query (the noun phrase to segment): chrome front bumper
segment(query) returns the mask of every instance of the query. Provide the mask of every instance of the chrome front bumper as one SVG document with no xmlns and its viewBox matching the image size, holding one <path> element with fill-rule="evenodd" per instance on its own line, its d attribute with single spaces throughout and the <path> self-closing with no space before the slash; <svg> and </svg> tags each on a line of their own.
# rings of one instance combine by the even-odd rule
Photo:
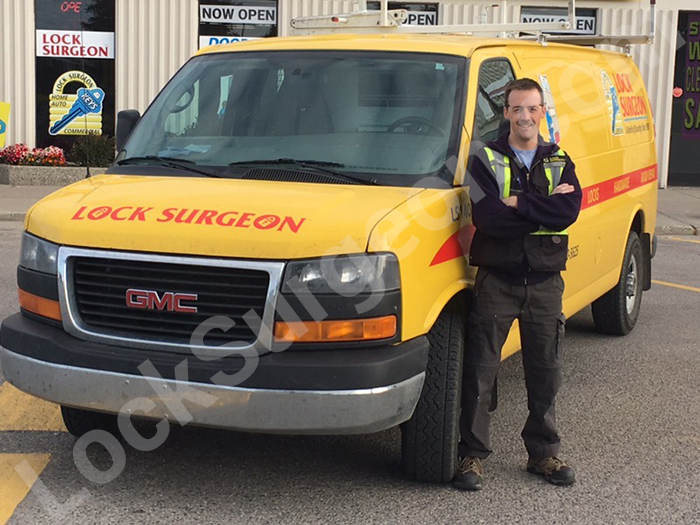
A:
<svg viewBox="0 0 700 525">
<path fill-rule="evenodd" d="M 396 384 L 368 389 L 323 391 L 317 390 L 277 390 L 233 387 L 133 375 L 55 364 L 31 358 L 0 348 L 0 356 L 4 378 L 18 388 L 35 396 L 63 405 L 117 414 L 131 399 L 143 398 L 156 405 L 145 417 L 156 419 L 166 418 L 177 421 L 170 409 L 174 401 L 183 399 L 183 388 L 192 394 L 184 397 L 184 404 L 191 416 L 189 423 L 196 425 L 254 432 L 293 434 L 360 434 L 376 432 L 393 427 L 410 419 L 418 401 L 425 377 L 422 373 Z M 203 404 L 196 403 L 197 391 Z M 206 394 L 217 398 L 213 402 Z"/>
</svg>

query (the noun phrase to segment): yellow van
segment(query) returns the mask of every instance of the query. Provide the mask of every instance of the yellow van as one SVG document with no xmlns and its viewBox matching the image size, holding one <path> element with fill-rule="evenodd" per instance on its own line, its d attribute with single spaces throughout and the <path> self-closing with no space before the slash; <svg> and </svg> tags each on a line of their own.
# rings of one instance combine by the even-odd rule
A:
<svg viewBox="0 0 700 525">
<path fill-rule="evenodd" d="M 577 46 L 449 35 L 343 35 L 265 39 L 204 49 L 186 63 L 142 116 L 133 111 L 119 113 L 119 155 L 108 173 L 68 186 L 41 201 L 27 213 L 18 278 L 21 312 L 4 320 L 1 333 L 3 375 L 21 390 L 60 404 L 68 430 L 78 436 L 94 428 L 114 428 L 117 413 L 253 432 L 323 434 L 370 433 L 401 425 L 403 466 L 409 478 L 426 481 L 450 481 L 456 467 L 462 351 L 474 269 L 467 264 L 471 235 L 468 165 L 470 148 L 496 137 L 502 128 L 505 85 L 514 78 L 531 77 L 543 84 L 549 113 L 540 133 L 546 140 L 558 142 L 576 163 L 584 195 L 580 219 L 571 229 L 564 309 L 568 317 L 592 303 L 596 326 L 605 333 L 625 335 L 637 322 L 643 291 L 649 288 L 657 196 L 654 124 L 644 83 L 634 62 L 625 55 Z M 515 327 L 504 351 L 504 358 L 520 348 Z"/>
</svg>

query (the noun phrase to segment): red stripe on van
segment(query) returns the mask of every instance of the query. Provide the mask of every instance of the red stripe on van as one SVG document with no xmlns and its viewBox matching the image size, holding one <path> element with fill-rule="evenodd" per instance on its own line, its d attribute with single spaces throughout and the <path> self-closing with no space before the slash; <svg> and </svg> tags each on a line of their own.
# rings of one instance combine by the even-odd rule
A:
<svg viewBox="0 0 700 525">
<path fill-rule="evenodd" d="M 442 246 L 435 255 L 430 265 L 431 267 L 463 256 L 469 253 L 469 250 L 475 230 L 474 226 L 470 224 L 463 227 L 452 235 Z"/>
<path fill-rule="evenodd" d="M 654 182 L 658 180 L 658 166 L 656 164 L 588 187 L 582 189 L 583 195 L 581 207 L 582 210 L 596 205 L 628 192 Z"/>
<path fill-rule="evenodd" d="M 654 182 L 658 180 L 658 165 L 656 164 L 582 189 L 583 197 L 581 206 L 582 210 L 596 205 L 633 190 Z M 456 232 L 443 244 L 434 257 L 430 265 L 431 267 L 463 256 L 469 253 L 470 248 L 475 229 L 473 225 L 467 225 Z"/>
</svg>

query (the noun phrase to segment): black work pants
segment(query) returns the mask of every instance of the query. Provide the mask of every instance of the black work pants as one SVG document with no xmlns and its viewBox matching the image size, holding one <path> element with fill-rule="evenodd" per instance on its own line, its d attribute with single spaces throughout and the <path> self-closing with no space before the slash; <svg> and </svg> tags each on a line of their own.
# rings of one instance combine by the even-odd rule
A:
<svg viewBox="0 0 700 525">
<path fill-rule="evenodd" d="M 485 458 L 492 452 L 490 445 L 490 416 L 496 406 L 496 382 L 501 359 L 501 351 L 514 320 L 519 319 L 523 363 L 528 399 L 529 416 L 521 434 L 530 457 L 536 459 L 557 455 L 560 443 L 556 427 L 555 398 L 562 381 L 562 344 L 565 320 L 562 311 L 563 278 L 558 274 L 541 284 L 522 286 L 509 284 L 480 268 L 477 275 L 474 291 L 474 304 L 469 316 L 463 380 L 462 411 L 460 422 L 461 439 L 459 449 L 460 457 L 473 456 Z"/>
</svg>

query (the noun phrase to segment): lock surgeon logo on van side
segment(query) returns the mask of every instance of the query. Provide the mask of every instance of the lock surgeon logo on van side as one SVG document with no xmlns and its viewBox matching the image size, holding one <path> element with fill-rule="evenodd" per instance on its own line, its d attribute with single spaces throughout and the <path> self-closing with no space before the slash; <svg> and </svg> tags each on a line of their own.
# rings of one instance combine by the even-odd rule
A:
<svg viewBox="0 0 700 525">
<path fill-rule="evenodd" d="M 228 210 L 224 211 L 215 210 L 180 208 L 174 208 L 156 209 L 152 207 L 136 206 L 99 206 L 95 207 L 81 206 L 70 219 L 76 221 L 150 222 L 155 223 L 167 223 L 240 228 L 251 228 L 261 230 L 288 231 L 297 234 L 307 219 L 267 213 L 263 214 L 249 212 Z"/>
<path fill-rule="evenodd" d="M 602 71 L 601 73 L 603 89 L 605 97 L 609 115 L 611 122 L 611 131 L 613 136 L 619 136 L 624 134 L 623 116 L 621 110 L 620 99 L 618 95 L 616 87 L 606 72 Z"/>
<path fill-rule="evenodd" d="M 650 131 L 651 126 L 648 102 L 633 73 L 617 72 L 611 75 L 602 70 L 602 84 L 611 120 L 611 129 L 613 136 L 646 132 Z"/>
</svg>

